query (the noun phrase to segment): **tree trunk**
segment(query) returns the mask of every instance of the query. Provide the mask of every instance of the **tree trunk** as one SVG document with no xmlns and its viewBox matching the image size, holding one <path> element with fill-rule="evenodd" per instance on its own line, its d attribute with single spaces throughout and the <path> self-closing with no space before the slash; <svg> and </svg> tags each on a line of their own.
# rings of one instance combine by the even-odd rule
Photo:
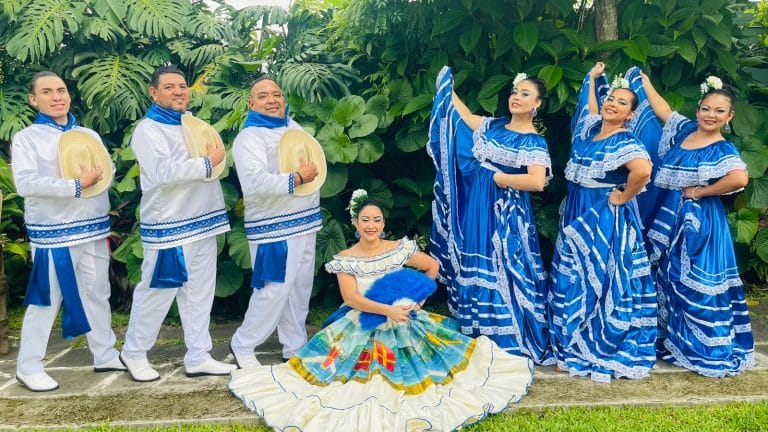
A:
<svg viewBox="0 0 768 432">
<path fill-rule="evenodd" d="M 618 39 L 618 17 L 617 0 L 594 0 L 593 6 L 595 13 L 595 24 L 597 41 L 616 40 Z"/>
</svg>

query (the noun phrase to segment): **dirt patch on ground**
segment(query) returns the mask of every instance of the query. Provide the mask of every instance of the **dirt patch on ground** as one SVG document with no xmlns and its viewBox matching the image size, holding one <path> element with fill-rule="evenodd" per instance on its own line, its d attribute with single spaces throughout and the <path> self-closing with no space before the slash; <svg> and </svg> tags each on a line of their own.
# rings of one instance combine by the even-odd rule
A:
<svg viewBox="0 0 768 432">
<path fill-rule="evenodd" d="M 0 424 L 19 426 L 73 425 L 136 422 L 149 422 L 167 420 L 191 420 L 226 417 L 243 417 L 253 415 L 239 400 L 234 398 L 229 392 L 218 390 L 212 390 L 183 394 L 156 395 L 136 393 L 119 395 L 106 395 L 97 397 L 83 396 L 75 396 L 62 398 L 30 399 L 0 399 Z"/>
</svg>

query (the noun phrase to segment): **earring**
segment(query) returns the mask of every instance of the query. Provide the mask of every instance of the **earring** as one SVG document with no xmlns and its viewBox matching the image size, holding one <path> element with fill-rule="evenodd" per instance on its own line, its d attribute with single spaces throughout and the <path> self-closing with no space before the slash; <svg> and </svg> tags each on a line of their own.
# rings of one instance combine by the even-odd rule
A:
<svg viewBox="0 0 768 432">
<path fill-rule="evenodd" d="M 537 109 L 534 107 L 531 114 L 534 119 L 537 115 Z"/>
<path fill-rule="evenodd" d="M 355 231 L 354 233 L 354 237 L 359 240 L 360 239 L 360 235 L 359 231 Z"/>
<path fill-rule="evenodd" d="M 727 122 L 726 121 L 724 128 L 725 132 L 730 132 L 731 130 L 730 124 Z"/>
<path fill-rule="evenodd" d="M 384 239 L 385 238 L 385 234 L 383 230 L 380 234 L 380 239 Z"/>
</svg>

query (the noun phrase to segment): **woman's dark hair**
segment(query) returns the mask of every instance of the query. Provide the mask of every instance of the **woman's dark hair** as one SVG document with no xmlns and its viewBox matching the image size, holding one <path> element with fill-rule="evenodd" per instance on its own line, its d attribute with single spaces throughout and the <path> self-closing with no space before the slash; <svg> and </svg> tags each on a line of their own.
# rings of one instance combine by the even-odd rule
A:
<svg viewBox="0 0 768 432">
<path fill-rule="evenodd" d="M 544 97 L 547 91 L 546 84 L 542 79 L 535 77 L 529 77 L 521 81 L 529 81 L 534 84 L 537 90 L 538 94 L 538 99 L 544 101 Z"/>
<path fill-rule="evenodd" d="M 366 200 L 356 204 L 354 211 L 355 215 L 355 219 L 356 221 L 359 217 L 360 213 L 364 208 L 369 206 L 373 206 L 379 209 L 382 213 L 383 215 L 383 209 L 381 205 L 377 202 L 371 199 L 366 199 Z"/>
<path fill-rule="evenodd" d="M 611 91 L 611 93 L 612 93 L 617 90 L 625 90 L 631 93 L 632 97 L 630 104 L 631 104 L 631 111 L 633 112 L 637 109 L 638 105 L 638 97 L 637 95 L 632 89 L 624 87 L 620 87 L 622 88 L 616 88 Z"/>
<path fill-rule="evenodd" d="M 706 98 L 713 94 L 720 95 L 728 99 L 732 111 L 735 101 L 735 93 L 733 89 L 730 85 L 723 84 L 722 88 L 718 89 L 714 88 L 709 88 L 704 94 L 699 103 L 699 107 Z"/>
</svg>

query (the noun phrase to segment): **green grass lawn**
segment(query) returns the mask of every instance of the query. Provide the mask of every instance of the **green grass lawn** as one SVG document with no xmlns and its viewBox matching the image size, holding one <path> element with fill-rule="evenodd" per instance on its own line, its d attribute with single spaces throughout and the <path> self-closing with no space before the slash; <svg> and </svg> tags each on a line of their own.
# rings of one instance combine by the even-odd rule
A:
<svg viewBox="0 0 768 432">
<path fill-rule="evenodd" d="M 768 402 L 756 403 L 741 402 L 724 405 L 711 406 L 645 407 L 612 407 L 553 409 L 540 411 L 526 410 L 515 411 L 493 416 L 463 430 L 475 432 L 485 431 L 502 432 L 547 432 L 551 431 L 596 432 L 714 432 L 737 431 L 741 432 L 768 431 Z M 130 427 L 131 431 L 174 432 L 225 432 L 270 431 L 264 425 L 227 424 L 225 425 L 189 425 L 153 428 L 142 428 Z M 114 428 L 107 426 L 96 428 L 88 428 L 87 431 L 130 430 L 126 428 Z"/>
</svg>

